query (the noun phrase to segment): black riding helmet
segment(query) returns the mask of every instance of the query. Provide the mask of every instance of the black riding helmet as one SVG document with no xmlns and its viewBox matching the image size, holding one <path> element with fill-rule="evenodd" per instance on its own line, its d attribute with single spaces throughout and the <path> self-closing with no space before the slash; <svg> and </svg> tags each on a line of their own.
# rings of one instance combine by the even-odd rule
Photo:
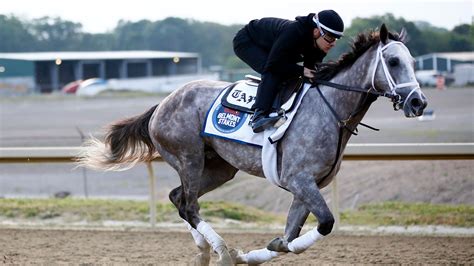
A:
<svg viewBox="0 0 474 266">
<path fill-rule="evenodd" d="M 313 22 L 315 23 L 315 27 L 316 27 L 325 34 L 328 34 L 334 36 L 335 38 L 339 38 L 343 36 L 344 26 L 343 20 L 341 18 L 334 10 L 324 10 L 313 16 Z"/>
</svg>

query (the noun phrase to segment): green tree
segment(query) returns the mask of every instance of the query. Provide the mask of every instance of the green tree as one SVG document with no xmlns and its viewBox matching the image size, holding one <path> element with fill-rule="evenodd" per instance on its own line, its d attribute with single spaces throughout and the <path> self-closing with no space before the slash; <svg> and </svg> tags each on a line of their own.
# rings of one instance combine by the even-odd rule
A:
<svg viewBox="0 0 474 266">
<path fill-rule="evenodd" d="M 34 36 L 28 31 L 28 25 L 23 22 L 19 19 L 13 15 L 9 16 L 4 15 L 0 15 L 0 52 L 16 52 L 33 51 L 36 40 Z"/>
<path fill-rule="evenodd" d="M 113 32 L 115 39 L 114 43 L 110 46 L 114 50 L 149 50 L 149 43 L 146 37 L 146 33 L 148 29 L 152 24 L 152 22 L 148 20 L 141 20 L 137 22 L 132 22 L 120 20 L 117 26 Z"/>
<path fill-rule="evenodd" d="M 466 24 L 462 24 L 453 28 L 452 32 L 461 35 L 468 36 L 472 36 L 473 25 Z"/>
<path fill-rule="evenodd" d="M 345 30 L 344 37 L 337 43 L 336 47 L 333 48 L 328 56 L 330 60 L 336 58 L 341 54 L 349 50 L 350 49 L 349 45 L 357 35 L 362 32 L 367 32 L 371 30 L 378 30 L 384 22 L 390 31 L 399 32 L 404 28 L 408 34 L 408 40 L 406 44 L 414 56 L 426 53 L 428 49 L 427 45 L 422 33 L 418 28 L 415 23 L 407 21 L 402 18 L 396 18 L 392 13 L 388 13 L 381 16 L 374 16 L 367 18 L 362 18 L 358 17 L 352 20 L 349 27 Z"/>
<path fill-rule="evenodd" d="M 19 19 L 13 15 L 0 15 L 0 52 L 47 51 L 59 51 L 76 50 L 80 51 L 107 50 L 158 50 L 195 52 L 201 54 L 202 62 L 204 67 L 219 65 L 229 68 L 241 68 L 247 66 L 234 55 L 232 44 L 233 37 L 243 25 L 233 25 L 227 26 L 215 23 L 170 17 L 163 20 L 154 21 L 142 20 L 134 22 L 120 20 L 113 31 L 107 33 L 95 34 L 83 32 L 81 24 L 68 21 L 57 18 L 45 17 L 28 21 Z M 388 12 L 387 14 L 365 18 L 354 18 L 346 29 L 345 35 L 330 52 L 327 59 L 336 59 L 343 53 L 350 49 L 349 44 L 358 33 L 378 29 L 382 23 L 386 24 L 390 30 L 399 32 L 402 28 L 406 28 L 409 38 L 407 44 L 413 56 L 429 53 L 455 51 L 472 51 L 474 47 L 473 24 L 462 24 L 455 27 L 450 31 L 446 29 L 435 27 L 424 21 L 407 21 L 402 18 L 398 18 Z"/>
<path fill-rule="evenodd" d="M 82 24 L 63 20 L 61 18 L 45 17 L 33 20 L 29 28 L 31 33 L 35 38 L 38 44 L 38 50 L 47 51 L 59 51 L 76 50 L 77 45 L 80 41 L 82 36 Z"/>
<path fill-rule="evenodd" d="M 103 33 L 97 34 L 84 33 L 82 36 L 80 43 L 80 47 L 76 47 L 76 50 L 81 51 L 103 51 L 115 49 L 114 48 L 113 44 L 115 43 L 115 35 L 111 33 Z"/>
<path fill-rule="evenodd" d="M 171 17 L 164 20 L 153 23 L 153 24 L 148 33 L 147 39 L 152 46 L 153 47 L 159 50 L 174 51 L 196 51 L 193 49 L 195 38 L 197 37 L 192 29 L 193 27 L 192 22 L 183 19 Z"/>
<path fill-rule="evenodd" d="M 468 25 L 470 24 L 462 24 L 453 28 L 450 40 L 449 41 L 449 46 L 451 51 L 473 51 L 474 49 L 474 38 L 473 34 L 474 30 L 474 24 Z"/>
</svg>

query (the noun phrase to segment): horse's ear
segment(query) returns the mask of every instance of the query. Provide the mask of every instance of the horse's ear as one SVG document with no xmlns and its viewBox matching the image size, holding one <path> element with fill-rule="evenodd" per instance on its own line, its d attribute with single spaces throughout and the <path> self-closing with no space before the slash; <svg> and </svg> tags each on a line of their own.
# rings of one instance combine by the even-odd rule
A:
<svg viewBox="0 0 474 266">
<path fill-rule="evenodd" d="M 400 33 L 399 35 L 399 39 L 401 42 L 406 43 L 408 40 L 408 34 L 405 28 L 402 28 Z"/>
<path fill-rule="evenodd" d="M 385 24 L 382 24 L 380 28 L 380 34 L 379 32 L 380 40 L 383 44 L 386 44 L 388 41 L 388 31 Z"/>
</svg>

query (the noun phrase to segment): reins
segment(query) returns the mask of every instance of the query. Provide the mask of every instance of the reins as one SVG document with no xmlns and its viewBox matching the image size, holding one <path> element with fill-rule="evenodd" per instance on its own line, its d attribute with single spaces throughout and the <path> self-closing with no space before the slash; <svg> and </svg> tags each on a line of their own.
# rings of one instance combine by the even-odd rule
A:
<svg viewBox="0 0 474 266">
<path fill-rule="evenodd" d="M 330 171 L 322 178 L 324 179 L 330 175 L 333 171 L 336 166 L 340 156 L 341 152 L 343 132 L 345 129 L 353 135 L 357 135 L 358 133 L 357 126 L 353 131 L 346 125 L 351 119 L 361 111 L 368 99 L 369 93 L 365 90 L 351 90 L 354 88 L 348 89 L 342 89 L 345 90 L 355 91 L 361 93 L 365 93 L 368 95 L 362 99 L 362 103 L 359 103 L 355 110 L 350 114 L 348 118 L 343 120 L 340 117 L 328 101 L 321 91 L 317 82 L 312 84 L 312 87 L 315 87 L 321 97 L 331 112 L 338 122 L 339 130 L 338 139 L 337 150 L 334 163 L 332 165 Z M 379 131 L 379 129 L 369 126 L 363 123 L 359 122 L 359 124 L 375 131 Z M 325 83 L 326 86 L 336 85 L 347 88 L 351 88 L 350 87 L 338 84 L 332 83 Z M 372 94 L 376 97 L 370 102 L 377 100 L 375 99 L 380 95 Z"/>
<path fill-rule="evenodd" d="M 352 86 L 348 86 L 341 84 L 339 84 L 324 80 L 317 79 L 313 81 L 312 85 L 313 87 L 319 84 L 335 88 L 341 90 L 357 92 L 364 93 L 372 94 L 372 95 L 385 97 L 394 100 L 398 100 L 399 95 L 394 95 L 390 93 L 384 92 L 380 92 L 375 90 L 371 87 L 372 88 L 367 89 L 360 87 Z"/>
<path fill-rule="evenodd" d="M 367 94 L 364 100 L 364 102 L 366 101 L 368 96 L 372 95 L 376 97 L 371 101 L 375 101 L 377 97 L 381 96 L 396 100 L 401 96 L 397 95 L 395 96 L 391 94 L 387 93 L 383 93 L 378 91 L 372 90 L 372 88 L 366 89 L 360 87 L 348 86 L 327 81 L 323 80 L 314 80 L 311 87 L 316 87 L 320 95 L 326 104 L 329 108 L 331 112 L 337 120 L 340 127 L 345 127 L 352 135 L 357 135 L 357 129 L 352 130 L 347 127 L 347 123 L 351 120 L 351 118 L 357 114 L 363 106 L 363 103 L 358 105 L 360 107 L 350 114 L 348 118 L 344 120 L 340 118 L 340 117 L 334 109 L 329 103 L 322 93 L 319 88 L 319 84 L 335 88 L 341 90 L 356 92 Z M 361 122 L 357 123 L 372 130 L 379 131 L 379 129 L 370 126 Z"/>
</svg>

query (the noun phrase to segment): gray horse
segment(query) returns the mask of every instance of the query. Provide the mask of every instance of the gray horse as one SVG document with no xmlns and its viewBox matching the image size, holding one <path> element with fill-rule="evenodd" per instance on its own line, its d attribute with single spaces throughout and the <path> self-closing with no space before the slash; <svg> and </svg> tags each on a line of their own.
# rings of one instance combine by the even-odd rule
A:
<svg viewBox="0 0 474 266">
<path fill-rule="evenodd" d="M 79 163 L 92 169 L 111 170 L 128 169 L 138 162 L 152 160 L 158 154 L 179 173 L 181 185 L 170 192 L 169 197 L 190 230 L 200 251 L 196 259 L 199 264 L 209 264 L 211 247 L 219 256 L 218 263 L 224 265 L 235 263 L 259 264 L 288 252 L 301 253 L 332 230 L 334 218 L 319 190 L 329 183 L 339 170 L 343 151 L 349 139 L 373 101 L 370 93 L 388 95 L 395 101 L 394 105 L 403 110 L 406 117 L 421 116 L 427 102 L 416 81 L 414 70 L 414 61 L 403 41 L 405 34 L 390 33 L 383 24 L 378 32 L 357 35 L 352 45 L 352 51 L 345 54 L 336 62 L 322 65 L 319 69 L 318 77 L 344 87 L 365 88 L 367 93 L 339 90 L 325 84 L 309 90 L 303 99 L 299 109 L 285 135 L 278 143 L 277 168 L 282 188 L 293 194 L 293 200 L 288 215 L 284 236 L 274 239 L 267 247 L 246 253 L 229 249 L 223 239 L 200 217 L 198 199 L 202 195 L 217 188 L 233 178 L 237 171 L 241 170 L 253 175 L 263 177 L 261 148 L 217 138 L 200 136 L 207 112 L 214 100 L 229 83 L 214 81 L 197 81 L 189 83 L 173 92 L 158 105 L 141 115 L 114 123 L 108 130 L 104 142 L 94 139 L 87 143 Z M 318 226 L 302 235 L 299 234 L 310 212 L 318 219 Z"/>
</svg>

